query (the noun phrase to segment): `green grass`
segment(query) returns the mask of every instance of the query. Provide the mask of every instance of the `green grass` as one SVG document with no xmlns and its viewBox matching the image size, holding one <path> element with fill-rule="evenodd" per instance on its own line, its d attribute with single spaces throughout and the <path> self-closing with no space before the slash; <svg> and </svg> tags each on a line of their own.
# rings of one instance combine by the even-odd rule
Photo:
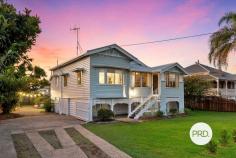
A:
<svg viewBox="0 0 236 158">
<path fill-rule="evenodd" d="M 236 158 L 236 145 L 233 141 L 232 136 L 231 136 L 230 143 L 227 147 L 223 147 L 219 145 L 218 150 L 216 155 L 209 154 L 205 146 L 198 146 L 192 143 L 189 136 L 189 132 L 191 127 L 194 123 L 201 122 L 205 122 L 209 124 L 212 128 L 213 132 L 213 139 L 218 141 L 220 133 L 224 128 L 231 134 L 233 129 L 236 129 L 236 113 L 205 112 L 192 112 L 190 116 L 184 117 L 178 117 L 173 119 L 159 120 L 148 121 L 140 123 L 122 123 L 100 124 L 90 124 L 84 125 L 86 128 L 98 135 L 119 148 L 130 155 L 135 158 L 190 158 L 188 157 L 194 158 L 213 157 Z"/>
<path fill-rule="evenodd" d="M 38 132 L 48 143 L 52 145 L 54 149 L 62 149 L 62 146 L 54 130 L 43 130 L 45 131 L 40 131 Z"/>
<path fill-rule="evenodd" d="M 12 137 L 16 151 L 17 155 L 17 158 L 41 158 L 41 157 L 29 139 L 26 135 L 27 134 L 13 134 Z"/>
<path fill-rule="evenodd" d="M 66 131 L 69 135 L 74 141 L 85 153 L 89 158 L 108 158 L 110 157 L 106 155 L 101 149 L 96 146 L 86 138 L 79 133 L 75 128 L 65 128 Z"/>
</svg>

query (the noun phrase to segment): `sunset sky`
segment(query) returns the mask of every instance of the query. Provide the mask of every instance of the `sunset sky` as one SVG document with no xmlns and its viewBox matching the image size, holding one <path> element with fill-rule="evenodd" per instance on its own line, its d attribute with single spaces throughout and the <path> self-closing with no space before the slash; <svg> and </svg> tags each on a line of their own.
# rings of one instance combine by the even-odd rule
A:
<svg viewBox="0 0 236 158">
<path fill-rule="evenodd" d="M 8 2 L 13 4 L 20 11 L 25 8 L 31 9 L 33 14 L 37 14 L 41 20 L 41 26 L 42 32 L 39 36 L 35 45 L 29 54 L 34 60 L 34 64 L 41 66 L 47 70 L 56 65 L 56 58 L 61 63 L 76 56 L 76 33 L 69 30 L 76 25 L 80 27 L 80 43 L 84 51 L 106 45 L 115 43 L 119 45 L 149 41 L 166 39 L 181 36 L 191 35 L 203 33 L 213 32 L 218 29 L 218 21 L 225 12 L 236 11 L 236 0 L 174 0 L 120 0 L 65 0 L 8 0 Z M 209 36 L 160 43 L 136 46 L 128 47 L 122 47 L 137 57 L 146 64 L 150 66 L 154 66 L 174 62 L 179 62 L 182 66 L 187 66 L 199 60 L 201 63 L 209 65 L 207 58 L 209 50 Z M 227 71 L 236 73 L 236 53 L 232 51 Z"/>
</svg>

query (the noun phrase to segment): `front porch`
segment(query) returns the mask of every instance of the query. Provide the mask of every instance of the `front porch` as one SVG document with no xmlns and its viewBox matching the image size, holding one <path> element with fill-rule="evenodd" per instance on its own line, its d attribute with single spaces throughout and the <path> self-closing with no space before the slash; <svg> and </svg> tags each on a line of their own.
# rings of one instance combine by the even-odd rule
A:
<svg viewBox="0 0 236 158">
<path fill-rule="evenodd" d="M 236 82 L 233 80 L 215 80 L 214 82 L 213 80 L 213 85 L 211 91 L 212 93 L 216 95 L 221 96 L 228 99 L 236 99 L 236 91 L 235 86 L 236 88 Z"/>
</svg>

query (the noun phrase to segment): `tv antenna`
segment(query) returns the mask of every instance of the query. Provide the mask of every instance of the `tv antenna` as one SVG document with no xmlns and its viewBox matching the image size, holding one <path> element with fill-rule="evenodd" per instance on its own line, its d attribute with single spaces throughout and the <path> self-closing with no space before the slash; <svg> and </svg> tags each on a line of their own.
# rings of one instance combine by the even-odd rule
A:
<svg viewBox="0 0 236 158">
<path fill-rule="evenodd" d="M 70 29 L 72 31 L 76 31 L 77 36 L 77 40 L 76 49 L 77 50 L 76 53 L 77 57 L 78 56 L 80 52 L 80 55 L 83 51 L 83 50 L 79 42 L 79 32 L 80 28 L 79 27 L 75 27 Z"/>
</svg>

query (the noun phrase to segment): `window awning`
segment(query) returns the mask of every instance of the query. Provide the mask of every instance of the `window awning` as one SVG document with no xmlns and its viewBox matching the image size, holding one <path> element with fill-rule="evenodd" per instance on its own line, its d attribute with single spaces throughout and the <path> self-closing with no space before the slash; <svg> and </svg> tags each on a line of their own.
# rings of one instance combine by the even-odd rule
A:
<svg viewBox="0 0 236 158">
<path fill-rule="evenodd" d="M 85 69 L 83 68 L 77 68 L 71 71 L 74 72 L 85 71 Z"/>
<path fill-rule="evenodd" d="M 62 73 L 61 76 L 69 76 L 69 73 Z"/>
</svg>

